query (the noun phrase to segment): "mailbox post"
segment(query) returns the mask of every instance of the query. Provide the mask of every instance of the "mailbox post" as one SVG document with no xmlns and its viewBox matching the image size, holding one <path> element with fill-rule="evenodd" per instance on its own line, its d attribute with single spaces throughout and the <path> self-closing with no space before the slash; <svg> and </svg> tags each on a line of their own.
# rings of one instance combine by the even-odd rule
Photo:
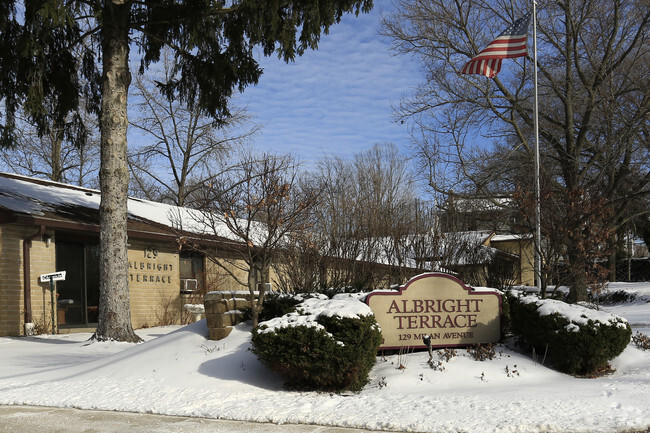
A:
<svg viewBox="0 0 650 433">
<path fill-rule="evenodd" d="M 61 271 L 52 273 L 40 275 L 40 282 L 49 282 L 49 289 L 51 293 L 51 306 L 52 328 L 52 334 L 56 334 L 57 329 L 55 315 L 55 311 L 54 294 L 56 286 L 54 281 L 60 281 L 65 280 L 66 271 Z"/>
</svg>

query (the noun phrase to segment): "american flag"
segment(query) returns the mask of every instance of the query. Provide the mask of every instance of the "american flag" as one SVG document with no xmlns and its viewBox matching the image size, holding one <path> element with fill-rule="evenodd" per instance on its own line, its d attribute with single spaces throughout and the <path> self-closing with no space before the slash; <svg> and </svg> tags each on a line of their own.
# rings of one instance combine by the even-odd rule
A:
<svg viewBox="0 0 650 433">
<path fill-rule="evenodd" d="M 526 46 L 528 29 L 531 21 L 532 13 L 531 11 L 523 17 L 512 24 L 484 49 L 464 66 L 461 71 L 462 74 L 476 74 L 483 75 L 489 78 L 493 78 L 498 74 L 501 69 L 502 59 L 520 57 L 528 55 Z"/>
</svg>

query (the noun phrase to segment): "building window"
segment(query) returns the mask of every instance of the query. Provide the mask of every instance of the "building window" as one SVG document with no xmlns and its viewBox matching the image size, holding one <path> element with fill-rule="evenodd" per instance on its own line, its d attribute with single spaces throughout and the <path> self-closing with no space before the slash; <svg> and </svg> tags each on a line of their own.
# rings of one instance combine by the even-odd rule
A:
<svg viewBox="0 0 650 433">
<path fill-rule="evenodd" d="M 201 253 L 190 251 L 182 251 L 179 256 L 179 265 L 180 287 L 181 293 L 201 293 L 204 288 L 204 257 Z"/>
<path fill-rule="evenodd" d="M 262 288 L 262 284 L 264 284 L 264 289 L 268 292 L 272 291 L 272 286 L 269 280 L 269 272 L 268 268 L 263 274 L 262 269 L 263 266 L 261 261 L 256 261 L 254 265 L 253 273 L 254 283 L 255 290 L 260 291 Z"/>
<path fill-rule="evenodd" d="M 262 262 L 257 260 L 254 264 L 253 274 L 254 280 L 254 284 L 255 290 L 259 290 L 261 289 L 261 285 L 263 281 L 262 270 Z"/>
</svg>

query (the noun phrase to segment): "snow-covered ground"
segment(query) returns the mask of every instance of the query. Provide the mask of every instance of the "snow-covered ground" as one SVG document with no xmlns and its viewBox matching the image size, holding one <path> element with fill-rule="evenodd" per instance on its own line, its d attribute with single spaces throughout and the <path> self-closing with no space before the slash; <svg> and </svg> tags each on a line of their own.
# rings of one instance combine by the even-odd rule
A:
<svg viewBox="0 0 650 433">
<path fill-rule="evenodd" d="M 594 379 L 576 378 L 559 373 L 533 361 L 530 356 L 499 346 L 497 357 L 490 361 L 476 362 L 462 349 L 447 362 L 442 360 L 443 371 L 431 369 L 427 363 L 428 353 L 416 353 L 380 357 L 371 374 L 371 382 L 359 393 L 336 394 L 284 391 L 281 381 L 259 363 L 250 350 L 250 327 L 239 325 L 225 341 L 206 340 L 207 329 L 204 320 L 189 326 L 138 330 L 146 342 L 138 345 L 122 343 L 88 343 L 89 333 L 0 339 L 0 405 L 37 405 L 137 412 L 280 423 L 303 423 L 385 430 L 429 432 L 594 432 L 645 431 L 650 425 L 650 351 L 642 351 L 631 344 L 612 364 L 616 372 Z M 634 331 L 650 334 L 650 284 L 617 283 L 610 290 L 625 289 L 646 298 L 635 302 L 602 308 L 629 319 Z"/>
</svg>

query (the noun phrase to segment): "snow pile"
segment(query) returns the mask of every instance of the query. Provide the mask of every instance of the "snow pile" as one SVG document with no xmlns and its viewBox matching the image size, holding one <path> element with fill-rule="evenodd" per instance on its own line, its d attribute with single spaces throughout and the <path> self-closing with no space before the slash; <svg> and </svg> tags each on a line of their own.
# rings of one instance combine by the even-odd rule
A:
<svg viewBox="0 0 650 433">
<path fill-rule="evenodd" d="M 445 370 L 430 368 L 428 352 L 409 352 L 380 356 L 370 374 L 370 382 L 361 392 L 341 394 L 286 391 L 282 386 L 282 380 L 262 365 L 250 350 L 250 326 L 239 324 L 225 340 L 208 341 L 205 320 L 186 327 L 154 328 L 135 331 L 147 341 L 138 345 L 110 342 L 88 343 L 89 333 L 0 339 L 0 404 L 68 407 L 278 423 L 298 423 L 411 432 L 500 432 L 598 432 L 645 431 L 650 425 L 650 353 L 630 344 L 621 355 L 612 361 L 613 373 L 593 379 L 580 379 L 551 370 L 533 359 L 530 353 L 521 353 L 508 346 L 497 345 L 495 359 L 478 362 L 461 348 L 448 361 L 435 351 L 433 359 L 442 361 Z M 650 336 L 650 303 L 638 302 L 604 307 L 608 312 L 627 318 L 634 330 Z M 650 283 L 624 286 L 639 293 L 650 293 Z"/>
<path fill-rule="evenodd" d="M 296 312 L 292 312 L 276 318 L 266 321 L 260 323 L 260 333 L 271 333 L 284 328 L 301 326 L 319 329 L 326 329 L 317 322 L 318 316 L 349 318 L 357 318 L 374 314 L 367 305 L 352 297 L 337 295 L 331 300 L 324 296 L 306 299 L 301 303 L 296 306 Z"/>
<path fill-rule="evenodd" d="M 317 316 L 323 315 L 328 317 L 355 318 L 372 315 L 373 313 L 369 306 L 351 297 L 337 295 L 332 299 L 318 299 L 314 298 L 308 299 L 297 306 L 297 310 L 302 314 L 307 314 Z"/>
<path fill-rule="evenodd" d="M 558 314 L 565 318 L 572 323 L 566 327 L 569 331 L 579 332 L 579 325 L 588 325 L 590 321 L 597 326 L 600 324 L 617 326 L 625 329 L 628 323 L 626 319 L 616 315 L 602 311 L 593 310 L 579 305 L 569 304 L 558 300 L 548 299 L 540 299 L 535 296 L 525 296 L 518 299 L 524 304 L 536 304 L 538 307 L 537 311 L 540 316 L 545 316 Z"/>
</svg>

